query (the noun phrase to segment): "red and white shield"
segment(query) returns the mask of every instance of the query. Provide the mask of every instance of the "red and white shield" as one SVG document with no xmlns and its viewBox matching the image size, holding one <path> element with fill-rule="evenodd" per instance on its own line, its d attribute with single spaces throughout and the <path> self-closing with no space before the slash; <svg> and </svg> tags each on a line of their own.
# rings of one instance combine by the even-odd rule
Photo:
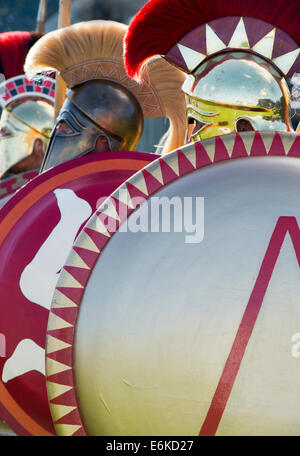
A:
<svg viewBox="0 0 300 456">
<path fill-rule="evenodd" d="M 85 223 L 105 197 L 109 196 L 122 182 L 155 159 L 157 155 L 134 152 L 110 152 L 112 153 L 93 154 L 78 158 L 58 166 L 38 176 L 15 194 L 0 211 L 0 307 L 1 311 L 0 328 L 0 415 L 18 435 L 50 435 L 54 433 L 46 392 L 44 351 L 47 322 L 52 296 L 59 273 L 76 237 Z"/>
</svg>

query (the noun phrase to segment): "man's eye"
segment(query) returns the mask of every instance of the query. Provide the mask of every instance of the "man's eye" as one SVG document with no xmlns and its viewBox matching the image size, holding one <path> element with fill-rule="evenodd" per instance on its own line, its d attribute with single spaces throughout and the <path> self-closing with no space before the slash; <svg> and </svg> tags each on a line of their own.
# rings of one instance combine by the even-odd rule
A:
<svg viewBox="0 0 300 456">
<path fill-rule="evenodd" d="M 12 133 L 8 128 L 3 126 L 4 127 L 0 127 L 0 137 L 8 137 L 12 135 Z"/>
<path fill-rule="evenodd" d="M 69 135 L 74 133 L 73 129 L 64 121 L 61 121 L 57 124 L 55 132 L 58 133 Z"/>
</svg>

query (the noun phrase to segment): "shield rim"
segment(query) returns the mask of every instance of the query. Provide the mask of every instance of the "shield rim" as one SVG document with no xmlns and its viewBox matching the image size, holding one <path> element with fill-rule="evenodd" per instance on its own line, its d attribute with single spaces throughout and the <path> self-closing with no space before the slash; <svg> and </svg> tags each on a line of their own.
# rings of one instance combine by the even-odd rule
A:
<svg viewBox="0 0 300 456">
<path fill-rule="evenodd" d="M 120 200 L 120 191 L 126 191 L 129 197 L 141 196 L 147 199 L 166 185 L 196 170 L 222 162 L 234 159 L 280 156 L 300 158 L 300 136 L 290 132 L 256 132 L 237 133 L 211 138 L 184 146 L 158 158 L 126 181 L 114 192 L 108 197 L 88 221 L 75 242 L 59 277 L 50 310 L 48 324 L 46 340 L 46 377 L 49 405 L 53 417 L 60 417 L 53 422 L 57 435 L 68 436 L 72 435 L 81 436 L 87 436 L 77 400 L 73 369 L 73 354 L 76 323 L 81 302 L 91 273 L 95 264 L 101 255 L 102 251 L 110 240 L 114 233 L 104 233 L 96 222 L 109 211 L 110 215 L 116 212 L 116 232 L 123 221 L 130 216 L 135 209 L 132 204 L 127 205 L 127 215 L 120 220 L 116 202 Z M 68 340 L 70 348 L 62 349 L 59 345 L 65 346 L 66 338 L 62 321 L 68 327 L 72 326 L 72 338 Z M 87 264 L 86 270 L 76 264 L 76 258 L 84 251 L 84 260 Z M 70 288 L 70 278 L 75 284 Z M 60 327 L 56 323 L 58 315 Z M 66 392 L 62 394 L 62 385 Z"/>
</svg>

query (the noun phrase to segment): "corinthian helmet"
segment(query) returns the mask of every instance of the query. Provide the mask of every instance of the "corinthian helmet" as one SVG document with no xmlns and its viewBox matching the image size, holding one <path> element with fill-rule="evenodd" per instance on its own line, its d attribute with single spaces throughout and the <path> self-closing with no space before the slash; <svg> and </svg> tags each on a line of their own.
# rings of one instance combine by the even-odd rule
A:
<svg viewBox="0 0 300 456">
<path fill-rule="evenodd" d="M 293 74 L 300 66 L 300 34 L 296 19 L 300 5 L 300 1 L 290 2 L 284 0 L 278 5 L 270 0 L 266 0 L 263 5 L 255 0 L 244 2 L 233 0 L 228 2 L 208 0 L 150 0 L 132 21 L 125 39 L 126 44 L 125 61 L 128 74 L 134 78 L 138 75 L 143 63 L 154 55 L 160 54 L 168 61 L 189 75 L 182 88 L 186 98 L 186 142 L 239 131 L 256 130 L 272 130 L 291 131 L 290 110 L 290 95 L 285 79 Z"/>
<path fill-rule="evenodd" d="M 29 166 L 29 169 L 34 169 L 39 167 L 43 159 L 44 154 L 54 122 L 55 79 L 45 77 L 35 81 L 28 80 L 23 74 L 9 79 L 3 82 L 0 86 L 1 95 L 0 102 L 2 106 L 2 112 L 0 122 L 0 177 L 5 176 L 7 172 L 13 169 L 25 159 L 37 153 L 40 155 L 33 162 L 35 163 L 33 168 Z M 40 141 L 41 145 L 40 149 L 34 148 L 36 141 Z"/>
<path fill-rule="evenodd" d="M 58 71 L 67 84 L 66 100 L 60 112 L 55 128 L 52 132 L 42 171 L 62 162 L 93 151 L 99 138 L 106 138 L 108 150 L 132 150 L 136 147 L 142 133 L 144 116 L 150 118 L 168 115 L 174 132 L 165 148 L 176 147 L 183 140 L 182 129 L 184 122 L 184 96 L 179 92 L 184 79 L 182 73 L 160 58 L 144 69 L 140 84 L 131 80 L 126 73 L 123 60 L 123 39 L 127 29 L 126 25 L 111 21 L 92 21 L 75 24 L 69 27 L 48 33 L 31 48 L 26 60 L 25 69 L 29 76 L 46 68 Z"/>
<path fill-rule="evenodd" d="M 277 70 L 269 65 L 261 58 L 246 52 L 231 52 L 212 58 L 203 65 L 199 66 L 193 76 L 188 77 L 182 88 L 186 95 L 186 109 L 188 125 L 186 141 L 193 141 L 226 134 L 238 131 L 256 130 L 291 131 L 290 114 L 290 96 L 288 86 Z"/>
<path fill-rule="evenodd" d="M 23 75 L 25 58 L 30 48 L 43 34 L 24 31 L 11 31 L 0 34 L 0 76 L 2 77 L 0 85 L 0 103 L 2 110 L 0 125 L 0 178 L 6 178 L 9 172 L 17 173 L 40 167 L 54 121 L 54 97 L 55 81 L 47 78 L 36 81 L 30 81 Z"/>
</svg>

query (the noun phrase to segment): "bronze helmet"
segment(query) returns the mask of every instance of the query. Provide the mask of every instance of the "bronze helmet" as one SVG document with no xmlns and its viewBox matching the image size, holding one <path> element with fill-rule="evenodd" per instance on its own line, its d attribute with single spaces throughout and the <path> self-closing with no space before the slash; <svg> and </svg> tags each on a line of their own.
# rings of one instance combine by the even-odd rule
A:
<svg viewBox="0 0 300 456">
<path fill-rule="evenodd" d="M 133 150 L 137 145 L 143 129 L 143 115 L 142 110 L 135 96 L 123 86 L 113 81 L 97 79 L 85 82 L 67 91 L 66 99 L 56 121 L 56 129 L 63 122 L 67 126 L 61 131 L 54 129 L 52 133 L 42 167 L 42 171 L 65 161 L 93 151 L 100 136 L 105 136 L 109 150 Z"/>
<path fill-rule="evenodd" d="M 186 95 L 186 108 L 188 124 L 186 142 L 205 139 L 209 137 L 222 135 L 240 131 L 255 130 L 288 131 L 292 130 L 290 119 L 290 94 L 287 84 L 278 71 L 261 58 L 247 52 L 229 52 L 219 56 L 213 57 L 197 68 L 193 75 L 188 77 L 182 89 Z"/>
<path fill-rule="evenodd" d="M 263 8 L 255 0 L 227 2 L 208 0 L 204 3 L 200 0 L 187 1 L 183 3 L 177 0 L 172 5 L 172 16 L 170 17 L 169 0 L 150 0 L 147 4 L 136 16 L 131 23 L 125 38 L 125 63 L 128 74 L 132 77 L 138 77 L 143 64 L 154 56 L 161 55 L 169 62 L 189 75 L 183 87 L 186 97 L 187 127 L 186 142 L 197 140 L 238 131 L 257 130 L 271 130 L 292 131 L 290 115 L 290 94 L 285 80 L 300 68 L 300 43 L 296 18 L 298 5 L 284 0 L 274 8 L 271 0 L 266 0 Z"/>
<path fill-rule="evenodd" d="M 66 100 L 62 107 L 52 134 L 42 167 L 42 171 L 57 164 L 93 151 L 99 137 L 105 137 L 107 141 L 107 150 L 133 150 L 137 145 L 143 130 L 143 116 L 150 117 L 168 116 L 171 123 L 178 124 L 180 128 L 172 129 L 172 141 L 169 141 L 168 147 L 179 145 L 177 130 L 181 131 L 184 124 L 184 95 L 179 91 L 184 79 L 183 74 L 160 58 L 145 70 L 145 75 L 141 82 L 132 81 L 126 74 L 123 59 L 123 39 L 128 26 L 112 21 L 91 21 L 75 24 L 69 27 L 48 33 L 30 50 L 25 63 L 25 70 L 31 75 L 45 68 L 52 68 L 59 72 L 67 86 Z M 168 76 L 157 82 L 159 73 Z M 174 93 L 176 93 L 176 100 L 174 103 Z"/>
</svg>

